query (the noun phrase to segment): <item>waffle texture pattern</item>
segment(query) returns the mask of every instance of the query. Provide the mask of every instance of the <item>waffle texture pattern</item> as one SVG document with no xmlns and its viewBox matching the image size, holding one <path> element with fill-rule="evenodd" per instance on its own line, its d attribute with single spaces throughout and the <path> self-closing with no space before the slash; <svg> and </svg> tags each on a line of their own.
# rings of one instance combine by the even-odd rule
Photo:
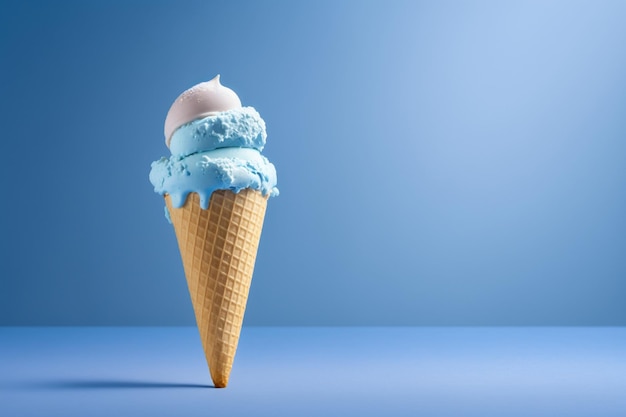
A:
<svg viewBox="0 0 626 417">
<path fill-rule="evenodd" d="M 254 189 L 245 189 L 237 193 L 227 190 L 219 190 L 212 193 L 207 211 L 201 208 L 198 194 L 191 193 L 182 207 L 174 208 L 168 195 L 165 199 L 176 234 L 199 331 L 212 379 L 216 387 L 227 387 L 239 339 L 268 198 Z"/>
</svg>

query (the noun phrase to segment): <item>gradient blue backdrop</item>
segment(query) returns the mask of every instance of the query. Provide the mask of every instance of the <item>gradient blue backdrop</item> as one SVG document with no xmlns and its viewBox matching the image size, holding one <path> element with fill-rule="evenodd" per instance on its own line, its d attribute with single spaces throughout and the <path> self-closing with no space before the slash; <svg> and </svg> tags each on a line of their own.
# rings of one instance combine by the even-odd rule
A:
<svg viewBox="0 0 626 417">
<path fill-rule="evenodd" d="M 163 202 L 147 180 L 150 162 L 167 153 L 161 129 L 170 103 L 185 89 L 220 72 L 223 83 L 238 92 L 244 104 L 256 107 L 269 125 L 266 154 L 278 169 L 281 196 L 270 201 L 246 317 L 249 325 L 626 325 L 626 2 L 617 1 L 464 1 L 292 2 L 288 1 L 2 2 L 0 8 L 0 123 L 4 140 L 0 175 L 3 201 L 1 214 L 0 325 L 193 325 L 193 316 L 173 230 L 163 217 Z"/>
</svg>

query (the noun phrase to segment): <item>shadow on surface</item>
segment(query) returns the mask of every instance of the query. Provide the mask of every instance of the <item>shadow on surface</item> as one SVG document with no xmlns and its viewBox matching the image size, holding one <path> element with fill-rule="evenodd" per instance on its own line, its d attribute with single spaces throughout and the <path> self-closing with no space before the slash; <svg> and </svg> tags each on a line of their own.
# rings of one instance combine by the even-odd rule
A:
<svg viewBox="0 0 626 417">
<path fill-rule="evenodd" d="M 175 388 L 216 388 L 212 385 L 195 384 L 185 383 L 162 382 L 144 381 L 123 380 L 103 379 L 65 379 L 61 380 L 35 381 L 22 384 L 20 385 L 25 388 L 38 389 L 132 389 Z"/>
</svg>

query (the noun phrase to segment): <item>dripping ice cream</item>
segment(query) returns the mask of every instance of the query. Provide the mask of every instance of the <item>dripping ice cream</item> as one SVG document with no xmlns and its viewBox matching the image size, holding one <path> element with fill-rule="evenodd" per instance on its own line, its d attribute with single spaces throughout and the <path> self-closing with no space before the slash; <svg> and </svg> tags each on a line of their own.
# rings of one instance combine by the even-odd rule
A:
<svg viewBox="0 0 626 417">
<path fill-rule="evenodd" d="M 182 207 L 189 193 L 195 192 L 199 195 L 201 206 L 206 210 L 211 194 L 216 190 L 229 190 L 236 192 L 246 188 L 258 190 L 264 195 L 274 196 L 278 195 L 276 169 L 261 153 L 265 145 L 267 137 L 265 123 L 256 110 L 252 107 L 242 107 L 240 99 L 234 91 L 221 85 L 219 75 L 209 81 L 201 83 L 182 93 L 176 100 L 167 114 L 164 131 L 166 144 L 172 153 L 169 158 L 163 157 L 153 163 L 149 177 L 155 191 L 161 195 L 168 194 L 171 198 L 173 207 Z"/>
</svg>

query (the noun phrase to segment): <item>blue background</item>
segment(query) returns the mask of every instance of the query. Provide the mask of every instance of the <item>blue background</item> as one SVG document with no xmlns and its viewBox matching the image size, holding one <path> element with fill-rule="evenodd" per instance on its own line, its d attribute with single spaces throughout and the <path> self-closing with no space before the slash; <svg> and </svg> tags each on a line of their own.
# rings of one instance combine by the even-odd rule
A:
<svg viewBox="0 0 626 417">
<path fill-rule="evenodd" d="M 3 199 L 1 221 L 0 325 L 192 325 L 194 320 L 173 230 L 163 217 L 163 200 L 153 192 L 147 177 L 151 161 L 167 154 L 162 131 L 166 110 L 181 91 L 221 73 L 223 84 L 236 90 L 245 105 L 254 105 L 269 125 L 265 155 L 277 166 L 281 196 L 270 201 L 246 316 L 248 325 L 626 325 L 626 13 L 626 2 L 616 1 L 441 2 L 253 1 L 173 2 L 0 2 L 0 124 L 4 140 L 0 177 Z"/>
</svg>

